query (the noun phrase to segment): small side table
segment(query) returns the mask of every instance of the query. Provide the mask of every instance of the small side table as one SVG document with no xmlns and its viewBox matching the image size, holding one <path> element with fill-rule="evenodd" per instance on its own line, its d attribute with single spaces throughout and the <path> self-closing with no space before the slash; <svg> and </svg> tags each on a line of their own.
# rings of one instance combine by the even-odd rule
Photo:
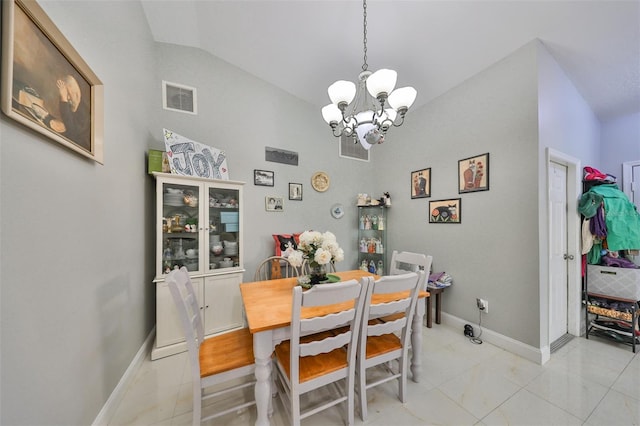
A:
<svg viewBox="0 0 640 426">
<path fill-rule="evenodd" d="M 442 294 L 447 287 L 439 288 L 427 287 L 427 291 L 430 293 L 430 297 L 425 299 L 427 315 L 426 313 L 426 326 L 431 329 L 432 325 L 432 299 L 435 295 L 435 320 L 436 324 L 441 324 L 441 300 Z"/>
</svg>

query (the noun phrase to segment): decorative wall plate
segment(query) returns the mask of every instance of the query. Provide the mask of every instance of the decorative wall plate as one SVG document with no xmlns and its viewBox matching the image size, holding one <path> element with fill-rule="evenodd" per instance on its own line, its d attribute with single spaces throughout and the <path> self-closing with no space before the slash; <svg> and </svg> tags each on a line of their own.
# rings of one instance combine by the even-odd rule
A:
<svg viewBox="0 0 640 426">
<path fill-rule="evenodd" d="M 343 205 L 338 203 L 339 204 L 334 204 L 331 208 L 331 214 L 334 218 L 339 219 L 344 216 L 344 209 Z"/>
<path fill-rule="evenodd" d="M 319 192 L 325 192 L 329 187 L 330 183 L 330 179 L 328 175 L 324 172 L 317 172 L 312 176 L 311 181 L 312 187 Z"/>
</svg>

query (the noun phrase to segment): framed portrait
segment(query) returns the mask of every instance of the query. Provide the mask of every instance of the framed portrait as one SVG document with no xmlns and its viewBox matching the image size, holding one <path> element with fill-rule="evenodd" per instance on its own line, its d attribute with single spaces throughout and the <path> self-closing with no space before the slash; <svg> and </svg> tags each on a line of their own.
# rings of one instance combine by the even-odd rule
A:
<svg viewBox="0 0 640 426">
<path fill-rule="evenodd" d="M 302 201 L 303 197 L 303 187 L 301 183 L 289 183 L 289 200 L 291 200 Z"/>
<path fill-rule="evenodd" d="M 426 198 L 431 196 L 430 185 L 431 187 L 431 168 L 427 168 L 418 170 L 411 173 L 411 189 L 410 191 L 412 199 L 421 198 Z"/>
<path fill-rule="evenodd" d="M 2 2 L 2 94 L 1 98 L 2 110 L 9 117 L 76 152 L 101 164 L 104 160 L 103 149 L 103 85 L 87 64 L 37 3 L 33 0 L 7 0 Z"/>
<path fill-rule="evenodd" d="M 483 154 L 461 160 L 459 160 L 458 165 L 459 171 L 458 175 L 459 181 L 459 193 L 465 193 L 489 190 L 489 153 Z"/>
<path fill-rule="evenodd" d="M 282 212 L 284 209 L 284 201 L 283 197 L 271 196 L 266 196 L 265 199 L 265 205 L 266 211 L 273 212 Z"/>
<path fill-rule="evenodd" d="M 255 169 L 254 172 L 254 185 L 261 186 L 269 186 L 274 187 L 274 171 L 259 170 Z"/>
<path fill-rule="evenodd" d="M 460 197 L 455 199 L 437 200 L 429 202 L 429 223 L 461 223 L 461 201 Z"/>
</svg>

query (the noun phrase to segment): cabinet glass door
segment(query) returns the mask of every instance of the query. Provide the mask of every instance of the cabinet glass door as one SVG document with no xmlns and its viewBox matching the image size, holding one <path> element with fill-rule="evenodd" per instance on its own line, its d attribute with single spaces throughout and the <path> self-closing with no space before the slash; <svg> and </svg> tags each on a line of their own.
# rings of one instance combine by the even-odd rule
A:
<svg viewBox="0 0 640 426">
<path fill-rule="evenodd" d="M 167 273 L 172 269 L 184 266 L 190 271 L 196 271 L 200 270 L 199 260 L 201 256 L 199 252 L 201 236 L 199 231 L 200 219 L 200 187 L 195 185 L 187 185 L 176 183 L 164 182 L 162 190 L 162 251 L 163 273 Z"/>
<path fill-rule="evenodd" d="M 209 270 L 239 267 L 241 265 L 240 258 L 241 231 L 240 227 L 239 206 L 240 194 L 238 189 L 222 187 L 208 187 L 209 251 Z"/>
</svg>

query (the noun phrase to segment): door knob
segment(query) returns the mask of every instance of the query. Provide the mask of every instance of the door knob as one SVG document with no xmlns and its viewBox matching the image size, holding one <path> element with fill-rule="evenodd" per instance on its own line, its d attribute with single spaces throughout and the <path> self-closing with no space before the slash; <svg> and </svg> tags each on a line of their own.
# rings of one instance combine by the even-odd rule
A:
<svg viewBox="0 0 640 426">
<path fill-rule="evenodd" d="M 563 259 L 565 260 L 569 259 L 567 260 L 573 260 L 574 258 L 574 256 L 572 255 L 564 254 Z"/>
</svg>

